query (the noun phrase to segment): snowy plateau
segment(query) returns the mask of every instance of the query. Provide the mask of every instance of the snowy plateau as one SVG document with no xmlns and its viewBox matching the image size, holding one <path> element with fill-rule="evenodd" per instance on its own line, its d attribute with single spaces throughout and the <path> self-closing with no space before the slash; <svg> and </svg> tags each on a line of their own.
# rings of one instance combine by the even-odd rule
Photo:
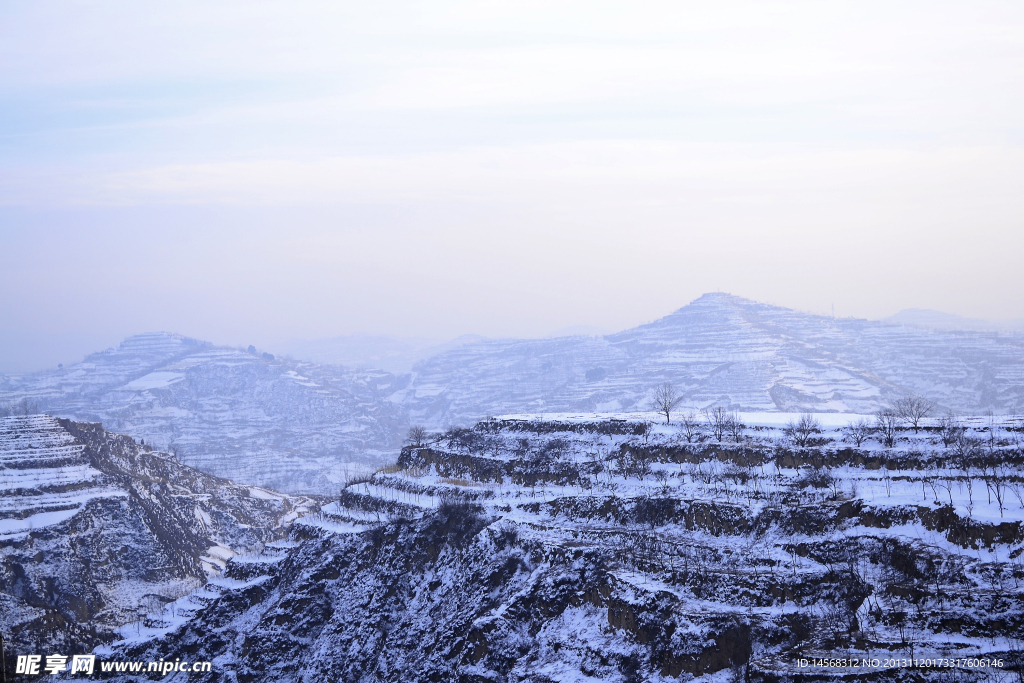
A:
<svg viewBox="0 0 1024 683">
<path fill-rule="evenodd" d="M 392 460 L 410 424 L 436 429 L 472 424 L 493 414 L 610 413 L 646 411 L 653 387 L 671 381 L 690 407 L 714 406 L 749 412 L 869 413 L 906 393 L 921 394 L 945 409 L 962 415 L 1011 414 L 1024 404 L 1024 335 L 1004 332 L 928 330 L 916 326 L 811 315 L 715 292 L 703 296 L 661 320 L 603 337 L 579 336 L 532 340 L 471 340 L 417 362 L 407 374 L 321 364 L 222 347 L 171 334 L 143 334 L 63 369 L 0 379 L 0 406 L 27 402 L 44 412 L 79 421 L 95 422 L 173 452 L 183 462 L 215 475 L 286 491 L 335 494 L 345 480 Z"/>
</svg>

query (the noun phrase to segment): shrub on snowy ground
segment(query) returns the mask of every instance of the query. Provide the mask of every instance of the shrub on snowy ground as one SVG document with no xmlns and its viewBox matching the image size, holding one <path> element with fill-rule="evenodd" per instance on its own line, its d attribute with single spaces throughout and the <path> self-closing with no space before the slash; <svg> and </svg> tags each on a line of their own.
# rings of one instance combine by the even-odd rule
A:
<svg viewBox="0 0 1024 683">
<path fill-rule="evenodd" d="M 793 483 L 798 488 L 805 488 L 809 487 L 818 488 L 830 488 L 836 483 L 836 479 L 827 468 L 820 469 L 810 469 Z"/>
</svg>

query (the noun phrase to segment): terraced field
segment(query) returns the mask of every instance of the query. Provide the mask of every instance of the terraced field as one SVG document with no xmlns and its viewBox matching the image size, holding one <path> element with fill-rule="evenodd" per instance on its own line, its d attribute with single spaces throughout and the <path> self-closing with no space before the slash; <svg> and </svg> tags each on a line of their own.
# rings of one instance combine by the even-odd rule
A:
<svg viewBox="0 0 1024 683">
<path fill-rule="evenodd" d="M 53 419 L 46 416 L 36 416 L 25 419 L 7 418 L 0 420 L 0 541 L 23 537 L 31 530 L 59 523 L 72 517 L 93 499 L 123 499 L 128 497 L 126 492 L 106 482 L 101 473 L 90 465 L 83 444 L 79 443 Z"/>
<path fill-rule="evenodd" d="M 301 680 L 329 676 L 349 680 L 471 681 L 764 680 L 1012 680 L 1022 668 L 1020 635 L 1024 630 L 1024 516 L 1020 423 L 970 419 L 950 433 L 935 423 L 899 431 L 891 448 L 870 437 L 858 447 L 838 419 L 800 437 L 779 422 L 747 425 L 718 439 L 706 423 L 688 441 L 682 427 L 625 420 L 492 420 L 404 449 L 396 465 L 349 485 L 341 497 L 292 527 L 297 546 L 271 562 L 228 563 L 226 573 L 239 572 L 237 588 L 198 613 L 195 619 L 159 639 L 114 647 L 119 656 L 151 659 L 198 654 L 221 667 L 210 680 Z"/>
<path fill-rule="evenodd" d="M 117 629 L 147 614 L 152 606 L 172 602 L 221 577 L 228 560 L 236 554 L 281 538 L 293 520 L 310 512 L 318 503 L 315 499 L 289 496 L 251 486 L 239 486 L 181 465 L 172 457 L 136 444 L 131 438 L 107 433 L 100 426 L 38 416 L 0 418 L 0 624 L 9 654 L 52 650 L 82 652 L 114 639 Z"/>
</svg>

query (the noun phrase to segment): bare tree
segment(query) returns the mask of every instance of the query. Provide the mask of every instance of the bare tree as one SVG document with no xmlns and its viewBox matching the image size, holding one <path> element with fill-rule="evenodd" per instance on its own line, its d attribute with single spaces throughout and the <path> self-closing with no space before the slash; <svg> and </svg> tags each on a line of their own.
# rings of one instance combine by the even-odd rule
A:
<svg viewBox="0 0 1024 683">
<path fill-rule="evenodd" d="M 973 506 L 973 487 L 972 468 L 975 459 L 979 457 L 983 450 L 980 440 L 967 435 L 966 429 L 960 429 L 954 440 L 950 442 L 950 448 L 953 453 L 956 466 L 963 472 L 969 495 L 969 511 Z"/>
<path fill-rule="evenodd" d="M 962 436 L 965 430 L 963 426 L 952 412 L 949 412 L 939 420 L 940 430 L 940 435 L 944 446 L 948 448 L 959 440 Z"/>
<path fill-rule="evenodd" d="M 1010 477 L 1010 473 L 1005 463 L 999 461 L 993 458 L 991 468 L 992 474 L 990 478 L 986 479 L 986 483 L 991 489 L 995 496 L 1001 516 L 1002 518 L 1006 501 L 1007 483 Z"/>
<path fill-rule="evenodd" d="M 428 434 L 427 430 L 423 426 L 415 425 L 409 428 L 405 442 L 408 444 L 415 447 L 421 447 L 426 441 Z"/>
<path fill-rule="evenodd" d="M 856 421 L 851 423 L 843 430 L 847 438 L 854 443 L 857 447 L 861 447 L 864 441 L 874 433 L 875 427 L 867 419 L 861 418 Z"/>
<path fill-rule="evenodd" d="M 654 471 L 654 476 L 661 488 L 661 496 L 668 496 L 670 489 L 668 485 L 668 474 L 663 470 L 658 470 Z"/>
<path fill-rule="evenodd" d="M 672 384 L 666 382 L 655 388 L 651 406 L 654 410 L 666 417 L 666 424 L 670 423 L 670 414 L 681 401 L 682 397 L 678 394 Z"/>
<path fill-rule="evenodd" d="M 893 402 L 892 409 L 896 416 L 911 425 L 916 433 L 918 432 L 920 421 L 931 413 L 935 407 L 934 403 L 923 397 L 916 395 L 907 395 Z"/>
<path fill-rule="evenodd" d="M 727 430 L 728 422 L 731 414 L 720 406 L 709 409 L 704 409 L 705 416 L 710 424 L 712 432 L 716 440 L 721 442 Z"/>
<path fill-rule="evenodd" d="M 681 430 L 682 436 L 686 439 L 687 443 L 691 443 L 695 440 L 700 440 L 702 436 L 702 431 L 701 424 L 694 412 L 690 411 L 682 416 L 681 421 Z"/>
<path fill-rule="evenodd" d="M 902 422 L 901 417 L 893 410 L 889 408 L 884 408 L 877 411 L 875 415 L 875 429 L 881 436 L 881 442 L 888 448 L 892 448 L 896 441 L 898 430 Z"/>
<path fill-rule="evenodd" d="M 734 442 L 739 443 L 742 439 L 746 425 L 741 422 L 739 413 L 734 411 L 727 416 L 725 424 L 725 431 Z"/>
<path fill-rule="evenodd" d="M 790 421 L 783 431 L 785 435 L 792 443 L 798 447 L 805 447 L 813 444 L 815 434 L 821 433 L 821 427 L 820 422 L 811 414 L 804 412 L 797 421 Z"/>
</svg>

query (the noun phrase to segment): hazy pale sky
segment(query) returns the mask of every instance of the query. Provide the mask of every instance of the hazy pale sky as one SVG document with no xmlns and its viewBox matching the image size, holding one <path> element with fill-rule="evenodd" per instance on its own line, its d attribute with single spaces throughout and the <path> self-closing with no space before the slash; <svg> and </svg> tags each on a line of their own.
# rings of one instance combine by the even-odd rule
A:
<svg viewBox="0 0 1024 683">
<path fill-rule="evenodd" d="M 666 314 L 707 291 L 719 290 L 808 311 L 878 318 L 912 306 L 990 319 L 1024 317 L 1024 87 L 1024 3 L 1018 2 L 509 2 L 60 2 L 8 0 L 0 12 L 0 371 L 74 361 L 131 333 L 166 329 L 222 343 L 274 346 L 290 339 L 369 333 L 445 338 L 463 334 L 534 336 L 573 324 L 619 330 Z"/>
</svg>

